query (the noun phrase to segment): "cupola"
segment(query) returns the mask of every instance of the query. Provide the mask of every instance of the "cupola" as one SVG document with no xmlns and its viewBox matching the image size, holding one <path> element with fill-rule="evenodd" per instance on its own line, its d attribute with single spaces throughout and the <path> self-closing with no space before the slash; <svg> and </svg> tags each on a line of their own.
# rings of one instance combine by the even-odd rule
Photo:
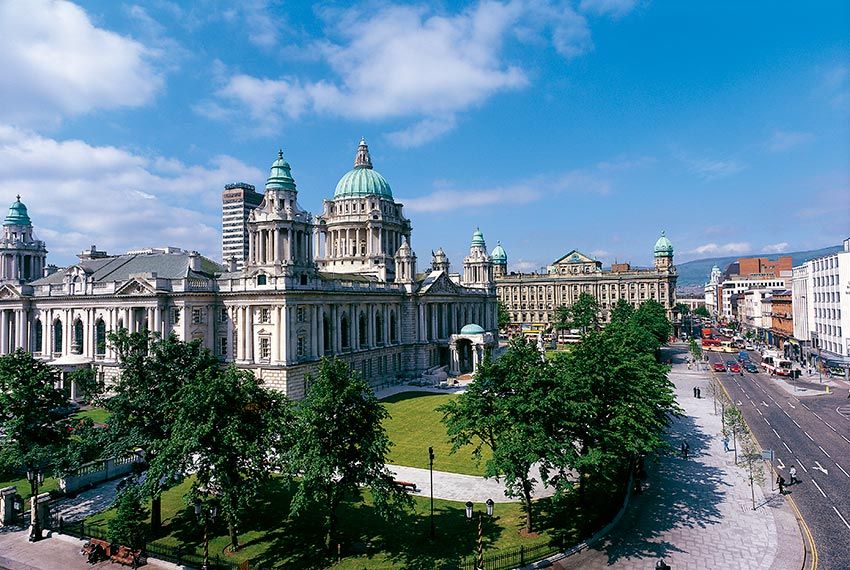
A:
<svg viewBox="0 0 850 570">
<path fill-rule="evenodd" d="M 271 166 L 270 173 L 265 186 L 265 190 L 277 190 L 281 189 L 295 191 L 296 185 L 294 180 L 291 175 L 291 168 L 289 164 L 283 157 L 282 149 L 278 151 L 278 157 Z"/>
<path fill-rule="evenodd" d="M 371 196 L 377 196 L 392 200 L 392 192 L 388 182 L 381 174 L 374 170 L 368 148 L 365 139 L 361 139 L 357 151 L 353 169 L 346 173 L 337 184 L 334 194 L 334 199 L 339 198 Z"/>
<path fill-rule="evenodd" d="M 673 247 L 671 243 L 664 233 L 666 232 L 662 230 L 661 235 L 655 244 L 654 249 L 654 253 L 655 257 L 669 257 L 673 255 Z"/>
<path fill-rule="evenodd" d="M 18 195 L 16 201 L 10 206 L 8 214 L 4 221 L 4 225 L 8 225 L 31 226 L 32 224 L 27 212 L 27 208 L 20 200 L 20 195 Z"/>
</svg>

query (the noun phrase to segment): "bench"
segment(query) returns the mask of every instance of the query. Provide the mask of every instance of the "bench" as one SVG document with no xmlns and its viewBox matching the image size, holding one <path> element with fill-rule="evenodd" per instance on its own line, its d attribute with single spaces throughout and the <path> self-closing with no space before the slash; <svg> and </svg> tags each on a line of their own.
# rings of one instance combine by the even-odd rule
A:
<svg viewBox="0 0 850 570">
<path fill-rule="evenodd" d="M 111 553 L 111 543 L 95 538 L 91 538 L 81 549 L 81 553 L 87 557 L 89 561 L 93 563 L 101 560 L 105 560 L 109 558 Z"/>
<path fill-rule="evenodd" d="M 122 545 L 110 557 L 113 562 L 117 562 L 124 565 L 135 567 L 133 568 L 146 564 L 146 558 L 143 558 L 141 550 L 134 550 Z"/>
<path fill-rule="evenodd" d="M 405 490 L 408 490 L 414 492 L 418 491 L 417 487 L 415 483 L 403 481 L 395 480 L 393 482 L 396 486 L 400 487 Z"/>
</svg>

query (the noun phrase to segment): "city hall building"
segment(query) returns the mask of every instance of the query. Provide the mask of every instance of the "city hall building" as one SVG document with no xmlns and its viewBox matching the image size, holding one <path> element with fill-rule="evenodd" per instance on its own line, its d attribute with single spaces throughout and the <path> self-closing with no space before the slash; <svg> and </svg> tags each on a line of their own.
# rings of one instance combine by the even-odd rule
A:
<svg viewBox="0 0 850 570">
<path fill-rule="evenodd" d="M 672 310 L 676 303 L 675 294 L 677 275 L 673 260 L 673 246 L 663 232 L 654 247 L 654 267 L 650 269 L 633 268 L 627 263 L 614 263 L 609 270 L 603 270 L 602 263 L 576 250 L 571 251 L 548 266 L 545 273 L 507 273 L 507 254 L 500 244 L 491 252 L 498 300 L 505 305 L 513 325 L 536 325 L 545 329 L 555 322 L 555 312 L 559 306 L 571 306 L 582 293 L 590 294 L 598 301 L 602 322 L 610 321 L 610 311 L 619 300 L 623 299 L 636 306 L 649 299 L 657 301 L 666 309 L 668 319 L 673 320 Z"/>
<path fill-rule="evenodd" d="M 412 224 L 394 198 L 388 181 L 373 168 L 366 141 L 360 141 L 353 168 L 340 179 L 331 199 L 324 200 L 321 214 L 315 216 L 299 206 L 295 181 L 281 151 L 273 164 L 259 205 L 242 184 L 225 188 L 223 250 L 234 252 L 222 265 L 195 253 L 176 248 L 151 248 L 112 256 L 93 247 L 79 255 L 79 262 L 62 269 L 46 265 L 47 245 L 34 237 L 32 223 L 20 198 L 10 207 L 0 243 L 0 355 L 22 348 L 64 371 L 91 365 L 107 383 L 118 374 L 116 355 L 106 340 L 109 330 L 147 331 L 200 342 L 224 361 L 251 371 L 268 385 L 296 399 L 305 395 L 305 379 L 323 355 L 341 357 L 373 384 L 419 376 L 453 364 L 454 371 L 467 372 L 479 361 L 484 344 L 475 340 L 497 331 L 497 310 L 493 266 L 482 234 L 476 230 L 461 273 L 453 274 L 441 249 L 433 254 L 432 263 L 419 272 L 411 240 Z"/>
</svg>

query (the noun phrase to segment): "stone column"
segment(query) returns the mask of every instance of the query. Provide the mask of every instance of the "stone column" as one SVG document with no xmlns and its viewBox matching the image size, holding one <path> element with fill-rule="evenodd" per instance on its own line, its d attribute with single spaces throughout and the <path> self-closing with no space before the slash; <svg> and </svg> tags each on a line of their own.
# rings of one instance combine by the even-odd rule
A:
<svg viewBox="0 0 850 570">
<path fill-rule="evenodd" d="M 246 329 L 245 333 L 246 347 L 246 360 L 253 363 L 254 361 L 254 345 L 253 322 L 253 307 L 249 304 L 246 308 Z"/>
<path fill-rule="evenodd" d="M 291 351 L 290 336 L 292 332 L 290 317 L 291 308 L 285 305 L 280 308 L 281 333 L 280 340 L 281 355 L 280 358 L 285 365 L 291 361 L 293 356 Z"/>
<path fill-rule="evenodd" d="M 271 316 L 273 332 L 271 346 L 271 363 L 280 363 L 280 349 L 282 337 L 281 334 L 281 322 L 280 313 L 281 309 L 278 305 L 271 308 Z"/>
<path fill-rule="evenodd" d="M 239 306 L 233 308 L 234 319 L 231 328 L 235 327 L 237 332 L 236 339 L 236 344 L 233 348 L 234 359 L 239 362 L 244 361 L 244 333 L 242 329 L 244 321 L 244 314 L 243 307 Z"/>
<path fill-rule="evenodd" d="M 0 489 L 0 527 L 13 525 L 15 521 L 14 513 L 14 501 L 17 490 L 15 486 L 10 486 Z"/>
<path fill-rule="evenodd" d="M 325 327 L 325 309 L 323 305 L 319 305 L 317 308 L 317 345 L 316 347 L 317 355 L 320 359 L 324 355 L 325 349 L 324 343 L 325 333 L 324 325 Z"/>
<path fill-rule="evenodd" d="M 319 338 L 320 334 L 318 316 L 319 318 L 319 307 L 315 305 L 311 305 L 309 308 L 311 320 L 311 338 L 309 354 L 314 359 L 320 356 L 319 350 Z"/>
</svg>

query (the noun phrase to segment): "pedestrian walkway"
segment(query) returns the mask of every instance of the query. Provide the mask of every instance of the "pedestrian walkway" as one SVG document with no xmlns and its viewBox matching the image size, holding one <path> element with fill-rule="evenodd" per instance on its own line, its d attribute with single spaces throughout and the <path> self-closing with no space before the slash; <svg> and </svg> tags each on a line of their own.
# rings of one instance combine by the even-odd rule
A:
<svg viewBox="0 0 850 570">
<path fill-rule="evenodd" d="M 675 383 L 676 398 L 686 414 L 672 423 L 670 443 L 677 451 L 683 441 L 691 446 L 688 460 L 672 454 L 661 457 L 657 462 L 647 462 L 648 479 L 643 493 L 635 496 L 620 522 L 608 536 L 581 552 L 554 562 L 553 567 L 559 569 L 587 568 L 650 569 L 662 558 L 675 570 L 687 568 L 721 568 L 799 570 L 803 562 L 803 542 L 794 515 L 782 497 L 770 491 L 770 474 L 766 472 L 766 490 L 755 488 L 757 509 L 753 511 L 749 482 L 744 470 L 734 465 L 733 454 L 724 452 L 721 435 L 721 417 L 714 414 L 714 404 L 708 389 L 709 372 L 687 371 L 685 347 L 678 348 L 670 378 Z M 695 399 L 693 391 L 694 386 L 701 387 L 703 398 Z"/>
</svg>

